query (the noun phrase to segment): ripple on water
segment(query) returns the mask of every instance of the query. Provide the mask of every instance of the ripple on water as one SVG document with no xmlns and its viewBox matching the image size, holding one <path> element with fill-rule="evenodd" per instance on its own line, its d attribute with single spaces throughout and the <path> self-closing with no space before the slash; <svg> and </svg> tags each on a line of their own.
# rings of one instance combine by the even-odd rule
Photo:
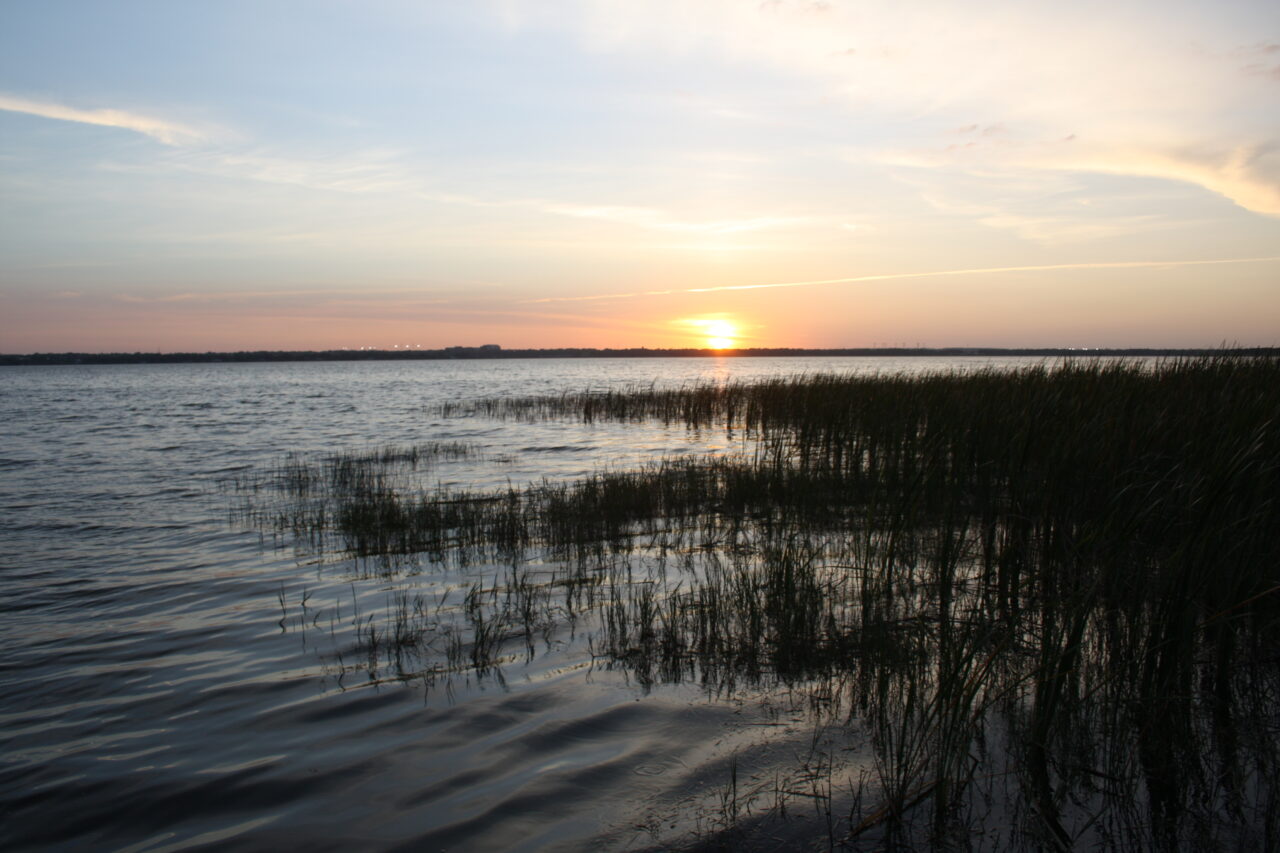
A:
<svg viewBox="0 0 1280 853">
<path fill-rule="evenodd" d="M 650 360 L 441 362 L 84 366 L 6 370 L 0 420 L 6 427 L 0 500 L 5 508 L 0 667 L 0 847 L 6 849 L 164 849 L 203 845 L 258 849 L 593 849 L 594 838 L 643 809 L 660 806 L 677 815 L 690 794 L 721 780 L 748 711 L 701 697 L 696 688 L 638 689 L 619 674 L 594 667 L 580 645 L 559 640 L 530 663 L 515 661 L 500 679 L 468 675 L 400 680 L 385 664 L 376 679 L 345 663 L 361 652 L 352 622 L 386 601 L 392 582 L 260 547 L 259 537 L 230 528 L 220 480 L 278 462 L 286 451 L 309 453 L 429 440 L 474 442 L 481 456 L 433 471 L 431 477 L 471 489 L 571 477 L 605 464 L 619 466 L 726 440 L 642 425 L 529 424 L 443 418 L 429 409 L 442 401 L 815 371 L 830 361 Z M 465 589 L 467 578 L 424 565 L 420 583 Z"/>
</svg>

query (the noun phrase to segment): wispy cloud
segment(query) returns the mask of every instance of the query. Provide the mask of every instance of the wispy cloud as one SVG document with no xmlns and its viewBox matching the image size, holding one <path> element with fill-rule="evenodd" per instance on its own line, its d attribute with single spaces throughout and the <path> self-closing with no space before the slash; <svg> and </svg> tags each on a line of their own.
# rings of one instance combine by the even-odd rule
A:
<svg viewBox="0 0 1280 853">
<path fill-rule="evenodd" d="M 415 192 L 420 190 L 420 183 L 405 164 L 401 155 L 393 151 L 366 150 L 338 153 L 330 156 L 276 155 L 250 150 L 211 150 L 193 155 L 176 155 L 168 161 L 169 166 L 183 170 L 220 177 L 344 193 L 360 193 Z"/>
<path fill-rule="evenodd" d="M 1193 143 L 1116 143 L 1105 140 L 1081 140 L 1070 136 L 1054 139 L 1029 140 L 985 139 L 961 145 L 946 144 L 931 148 L 885 150 L 863 155 L 851 152 L 850 159 L 865 156 L 884 165 L 962 175 L 1007 177 L 1073 172 L 1152 177 L 1195 185 L 1224 197 L 1247 210 L 1269 216 L 1280 216 L 1280 138 L 1272 141 L 1239 141 L 1233 144 Z M 931 204 L 946 203 L 935 196 L 922 194 Z M 979 204 L 973 214 L 981 215 L 985 209 Z"/>
<path fill-rule="evenodd" d="M 177 146 L 202 142 L 207 138 L 205 133 L 187 125 L 143 114 L 122 110 L 105 108 L 95 109 L 82 109 L 51 102 L 32 100 L 16 96 L 0 93 L 0 110 L 38 116 L 43 118 L 129 130 L 152 138 L 166 145 Z"/>
<path fill-rule="evenodd" d="M 514 209 L 542 215 L 612 222 L 651 231 L 713 237 L 811 224 L 809 217 L 763 215 L 743 217 L 726 216 L 699 218 L 678 210 L 613 203 L 609 201 L 570 201 L 538 194 L 462 192 L 441 188 L 431 179 L 448 171 L 444 164 L 416 162 L 409 153 L 390 149 L 361 149 L 323 154 L 294 152 L 281 154 L 259 149 L 232 150 L 214 147 L 179 150 L 163 158 L 143 164 L 112 163 L 102 168 L 120 171 L 152 171 L 159 168 L 238 181 L 249 181 L 347 195 L 378 194 L 398 198 L 405 203 L 423 203 L 486 209 Z"/>
<path fill-rule="evenodd" d="M 535 303 L 590 301 L 730 291 L 744 291 L 777 288 L 789 288 L 899 280 L 963 276 L 979 274 L 992 275 L 1026 272 L 1115 269 L 1162 268 L 1230 264 L 1263 263 L 1280 261 L 1280 256 L 1248 258 L 1158 261 L 1096 262 L 958 269 L 904 273 L 879 274 L 816 280 L 659 290 L 563 297 L 547 297 L 528 301 Z"/>
<path fill-rule="evenodd" d="M 1075 161 L 1067 160 L 1060 165 L 1067 168 L 1078 162 L 1077 167 L 1118 174 L 1134 174 L 1178 180 L 1196 184 L 1225 197 L 1247 210 L 1280 218 L 1280 139 L 1269 143 L 1242 144 L 1222 150 L 1197 146 L 1169 152 L 1157 150 L 1103 150 Z"/>
<path fill-rule="evenodd" d="M 140 304 L 187 303 L 247 303 L 288 299 L 305 298 L 315 303 L 336 304 L 355 301 L 371 302 L 392 300 L 434 305 L 445 304 L 448 300 L 440 298 L 424 298 L 421 288 L 403 288 L 374 291 L 355 291 L 312 289 L 286 289 L 255 291 L 210 291 L 152 294 L 120 293 L 113 295 L 115 301 Z"/>
<path fill-rule="evenodd" d="M 1092 170 L 1189 182 L 1226 197 L 1251 212 L 1280 216 L 1280 169 L 1270 151 L 1280 143 L 1274 122 L 1275 82 L 1280 79 L 1280 43 L 1250 40 L 1261 26 L 1274 25 L 1263 4 L 1222 14 L 1206 5 L 1173 15 L 1156 3 L 1102 4 L 1087 14 L 1047 3 L 999 4 L 983 17 L 945 0 L 925 0 L 909 4 L 824 4 L 819 15 L 805 2 L 740 3 L 735 0 L 657 0 L 639 5 L 606 0 L 566 0 L 558 4 L 503 0 L 524 7 L 526 19 L 573 29 L 593 51 L 659 51 L 680 57 L 702 54 L 779 69 L 812 79 L 814 95 L 837 107 L 841 102 L 857 111 L 858 125 L 908 129 L 890 136 L 889 145 L 917 144 L 932 121 L 966 117 L 938 135 L 936 153 L 902 152 L 901 157 L 930 168 L 953 168 L 964 155 L 1016 161 L 1023 170 Z"/>
<path fill-rule="evenodd" d="M 651 229 L 678 232 L 708 234 L 727 234 L 781 227 L 804 223 L 806 219 L 797 217 L 755 217 L 740 219 L 683 220 L 666 211 L 640 207 L 552 204 L 545 208 L 546 212 L 565 216 L 612 221 Z"/>
<path fill-rule="evenodd" d="M 977 221 L 989 227 L 1011 231 L 1022 239 L 1045 246 L 1055 246 L 1129 235 L 1142 231 L 1172 227 L 1176 224 L 1154 215 L 1141 215 L 1110 217 L 1097 217 L 1029 216 L 1007 213 L 998 213 L 981 217 Z"/>
<path fill-rule="evenodd" d="M 482 296 L 471 293 L 440 296 L 417 287 L 371 290 L 286 289 L 263 291 L 186 292 L 170 294 L 119 292 L 109 295 L 68 291 L 55 294 L 36 294 L 26 297 L 26 303 L 81 302 L 94 311 L 113 306 L 147 313 L 138 316 L 150 316 L 156 312 L 204 316 L 255 317 L 293 317 L 394 320 L 401 321 L 417 317 L 429 324 L 500 325 L 538 327 L 550 324 L 593 329 L 632 330 L 653 333 L 670 333 L 669 324 L 642 318 L 584 313 L 555 313 L 529 306 L 528 301 L 515 301 L 501 294 Z"/>
</svg>

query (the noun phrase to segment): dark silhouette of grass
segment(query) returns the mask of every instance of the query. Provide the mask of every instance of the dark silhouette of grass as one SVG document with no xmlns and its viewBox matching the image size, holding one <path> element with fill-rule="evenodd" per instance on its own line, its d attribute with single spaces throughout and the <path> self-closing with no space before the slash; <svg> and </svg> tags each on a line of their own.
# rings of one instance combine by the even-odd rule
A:
<svg viewBox="0 0 1280 853">
<path fill-rule="evenodd" d="M 715 692 L 760 685 L 808 686 L 871 733 L 878 794 L 853 797 L 868 808 L 849 816 L 844 842 L 874 830 L 883 845 L 963 847 L 979 804 L 1009 818 L 988 843 L 1021 848 L 1189 849 L 1273 847 L 1280 838 L 1280 644 L 1280 360 L 1227 353 L 1155 364 L 1091 361 L 1005 372 L 866 377 L 818 375 L 753 383 L 495 400 L 444 407 L 442 415 L 631 422 L 649 420 L 746 434 L 750 449 L 735 457 L 659 461 L 634 471 L 603 471 L 572 484 L 544 483 L 493 494 L 414 492 L 392 475 L 397 458 L 333 457 L 318 467 L 295 461 L 278 480 L 284 501 L 254 510 L 265 525 L 388 568 L 425 560 L 452 565 L 491 562 L 512 567 L 504 582 L 473 589 L 465 606 L 470 665 L 480 672 L 556 619 L 596 619 L 592 647 L 602 660 L 630 669 L 642 683 L 696 680 Z M 535 556 L 545 566 L 537 577 L 517 567 Z"/>
</svg>

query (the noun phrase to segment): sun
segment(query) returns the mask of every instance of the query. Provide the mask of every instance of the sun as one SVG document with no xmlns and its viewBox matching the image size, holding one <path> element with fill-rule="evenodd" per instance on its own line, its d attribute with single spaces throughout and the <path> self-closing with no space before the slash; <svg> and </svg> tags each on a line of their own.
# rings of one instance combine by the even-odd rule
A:
<svg viewBox="0 0 1280 853">
<path fill-rule="evenodd" d="M 709 348 L 718 350 L 734 348 L 738 334 L 736 326 L 731 322 L 723 320 L 709 321 L 705 326 L 705 331 L 707 335 L 706 343 Z"/>
<path fill-rule="evenodd" d="M 699 341 L 701 347 L 715 351 L 731 350 L 740 347 L 743 336 L 743 329 L 736 320 L 721 314 L 679 318 L 671 321 L 673 325 L 682 330 L 681 337 L 685 339 L 694 338 Z"/>
</svg>

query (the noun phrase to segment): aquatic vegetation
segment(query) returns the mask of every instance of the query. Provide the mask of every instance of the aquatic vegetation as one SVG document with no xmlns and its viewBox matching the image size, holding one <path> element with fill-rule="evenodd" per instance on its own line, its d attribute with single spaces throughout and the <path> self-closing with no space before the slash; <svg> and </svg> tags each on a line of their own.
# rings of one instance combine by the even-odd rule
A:
<svg viewBox="0 0 1280 853">
<path fill-rule="evenodd" d="M 869 733 L 874 774 L 853 784 L 844 824 L 828 828 L 832 846 L 874 835 L 882 846 L 968 847 L 982 831 L 982 846 L 1046 849 L 1264 847 L 1280 836 L 1280 474 L 1280 361 L 1229 353 L 1155 364 L 1091 361 L 1013 371 L 909 376 L 806 376 L 752 383 L 491 400 L 441 407 L 443 416 L 661 423 L 727 431 L 743 439 L 741 452 L 723 457 L 660 460 L 633 470 L 604 470 L 572 483 L 545 482 L 488 494 L 422 488 L 396 452 L 288 461 L 244 516 L 312 547 L 388 571 L 491 565 L 445 620 L 405 606 L 388 642 L 394 648 L 430 649 L 432 632 L 452 639 L 445 666 L 484 672 L 565 625 L 582 626 L 601 665 L 625 668 L 643 685 L 691 680 L 721 695 L 746 687 L 803 690 L 823 715 Z M 739 818 L 736 775 L 727 811 Z"/>
</svg>

